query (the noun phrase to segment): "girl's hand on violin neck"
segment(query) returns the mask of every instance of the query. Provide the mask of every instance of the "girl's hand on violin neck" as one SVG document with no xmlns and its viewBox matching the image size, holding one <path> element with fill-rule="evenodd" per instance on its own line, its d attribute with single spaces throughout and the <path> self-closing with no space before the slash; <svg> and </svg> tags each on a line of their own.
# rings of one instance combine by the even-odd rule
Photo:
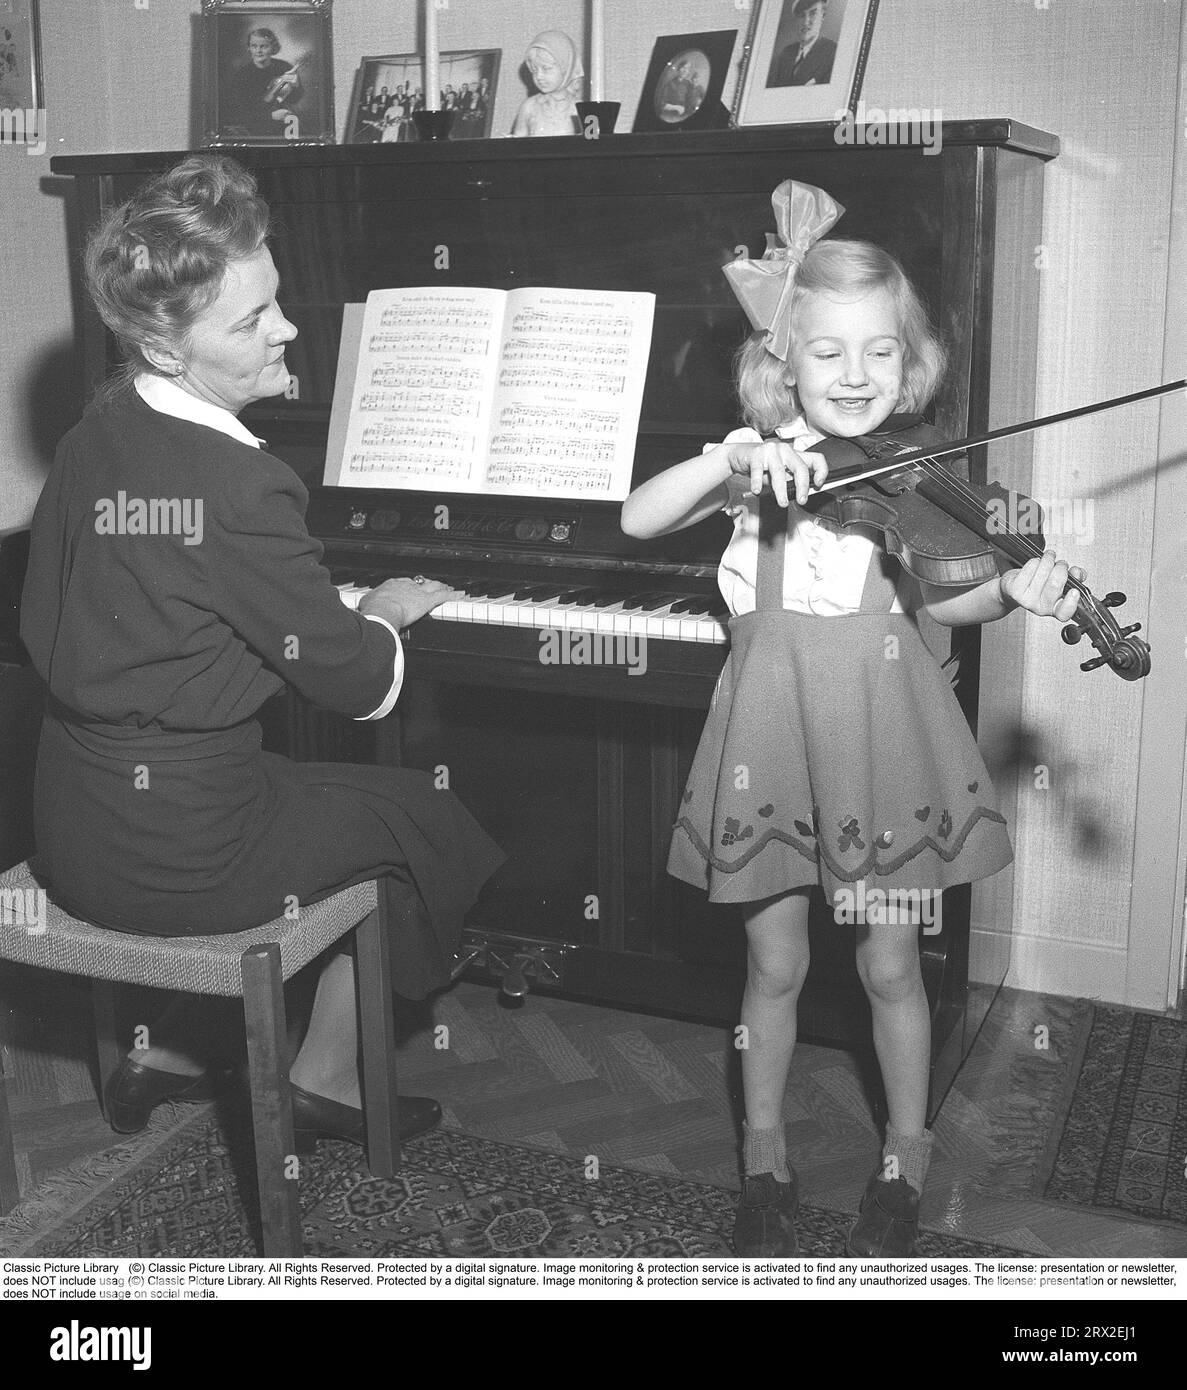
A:
<svg viewBox="0 0 1187 1390">
<path fill-rule="evenodd" d="M 750 478 L 750 492 L 757 497 L 762 494 L 764 482 L 768 482 L 780 506 L 787 507 L 791 496 L 801 505 L 806 503 L 811 486 L 822 486 L 828 474 L 828 465 L 823 455 L 799 444 L 781 440 L 770 440 L 759 443 L 740 442 L 728 445 L 731 472 Z"/>
<path fill-rule="evenodd" d="M 1031 559 L 1020 569 L 1011 570 L 1000 576 L 998 583 L 1003 604 L 1017 605 L 1038 616 L 1053 617 L 1063 623 L 1075 617 L 1080 595 L 1075 589 L 1068 589 L 1069 576 L 1083 582 L 1087 572 L 1078 568 L 1071 569 L 1050 550 L 1041 555 Z"/>
</svg>

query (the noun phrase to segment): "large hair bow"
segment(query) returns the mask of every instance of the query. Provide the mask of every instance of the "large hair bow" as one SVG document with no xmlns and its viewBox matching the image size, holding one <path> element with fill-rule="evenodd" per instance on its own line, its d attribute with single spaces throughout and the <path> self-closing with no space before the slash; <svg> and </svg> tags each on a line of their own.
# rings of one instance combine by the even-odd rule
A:
<svg viewBox="0 0 1187 1390">
<path fill-rule="evenodd" d="M 840 219 L 845 209 L 820 188 L 786 179 L 772 193 L 777 233 L 767 233 L 767 247 L 761 259 L 738 258 L 722 267 L 732 290 L 754 328 L 767 330 L 766 348 L 783 362 L 788 359 L 791 341 L 790 302 L 798 269 L 809 249 Z"/>
</svg>

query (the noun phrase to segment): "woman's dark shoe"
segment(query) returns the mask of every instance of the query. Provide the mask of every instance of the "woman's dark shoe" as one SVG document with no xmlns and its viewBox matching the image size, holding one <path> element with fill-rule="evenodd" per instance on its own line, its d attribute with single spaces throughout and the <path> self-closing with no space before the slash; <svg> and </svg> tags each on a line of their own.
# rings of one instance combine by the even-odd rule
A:
<svg viewBox="0 0 1187 1390">
<path fill-rule="evenodd" d="M 290 1083 L 295 1141 L 299 1147 L 310 1148 L 318 1136 L 338 1138 L 360 1145 L 365 1143 L 364 1115 L 362 1110 L 308 1092 Z M 441 1106 L 435 1100 L 426 1097 L 400 1096 L 398 1100 L 398 1134 L 401 1144 L 438 1126 L 442 1116 Z"/>
<path fill-rule="evenodd" d="M 736 1216 L 733 1234 L 733 1244 L 736 1255 L 746 1257 L 791 1257 L 798 1254 L 798 1241 L 794 1223 L 795 1214 L 798 1207 L 798 1179 L 794 1168 L 790 1168 L 790 1183 L 777 1182 L 772 1173 L 744 1177 L 742 1194 Z"/>
<path fill-rule="evenodd" d="M 901 1177 L 886 1182 L 876 1173 L 868 1182 L 857 1220 L 847 1235 L 847 1253 L 855 1257 L 897 1258 L 914 1256 L 918 1230 L 919 1193 Z"/>
<path fill-rule="evenodd" d="M 210 1068 L 195 1077 L 160 1070 L 125 1058 L 106 1087 L 104 1104 L 106 1116 L 112 1129 L 121 1134 L 135 1134 L 145 1129 L 153 1109 L 165 1100 L 193 1103 L 209 1101 L 225 1089 L 235 1075 L 232 1067 Z"/>
</svg>

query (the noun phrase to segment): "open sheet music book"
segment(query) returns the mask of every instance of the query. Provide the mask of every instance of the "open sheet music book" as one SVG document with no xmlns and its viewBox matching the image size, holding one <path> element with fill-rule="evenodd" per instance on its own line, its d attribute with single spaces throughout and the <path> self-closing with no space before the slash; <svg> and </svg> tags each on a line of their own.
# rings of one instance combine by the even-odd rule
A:
<svg viewBox="0 0 1187 1390">
<path fill-rule="evenodd" d="M 459 287 L 420 287 L 372 291 L 365 306 L 346 305 L 324 476 L 327 485 L 622 501 L 629 493 L 656 298 L 650 293 L 537 288 L 509 291 Z"/>
</svg>

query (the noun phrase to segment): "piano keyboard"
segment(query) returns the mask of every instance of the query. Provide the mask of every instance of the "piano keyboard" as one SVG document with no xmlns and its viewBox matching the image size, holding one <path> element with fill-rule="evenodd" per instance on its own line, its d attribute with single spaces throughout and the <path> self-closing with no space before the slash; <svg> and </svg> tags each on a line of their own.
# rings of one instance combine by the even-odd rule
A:
<svg viewBox="0 0 1187 1390">
<path fill-rule="evenodd" d="M 646 637 L 659 640 L 721 645 L 729 640 L 726 624 L 728 612 L 719 597 L 658 591 L 642 592 L 620 596 L 593 588 L 542 584 L 518 584 L 508 581 L 444 579 L 453 587 L 464 589 L 466 598 L 445 602 L 427 616 L 437 621 L 536 629 L 551 629 Z M 343 602 L 355 609 L 371 586 L 351 580 L 335 583 Z"/>
</svg>

